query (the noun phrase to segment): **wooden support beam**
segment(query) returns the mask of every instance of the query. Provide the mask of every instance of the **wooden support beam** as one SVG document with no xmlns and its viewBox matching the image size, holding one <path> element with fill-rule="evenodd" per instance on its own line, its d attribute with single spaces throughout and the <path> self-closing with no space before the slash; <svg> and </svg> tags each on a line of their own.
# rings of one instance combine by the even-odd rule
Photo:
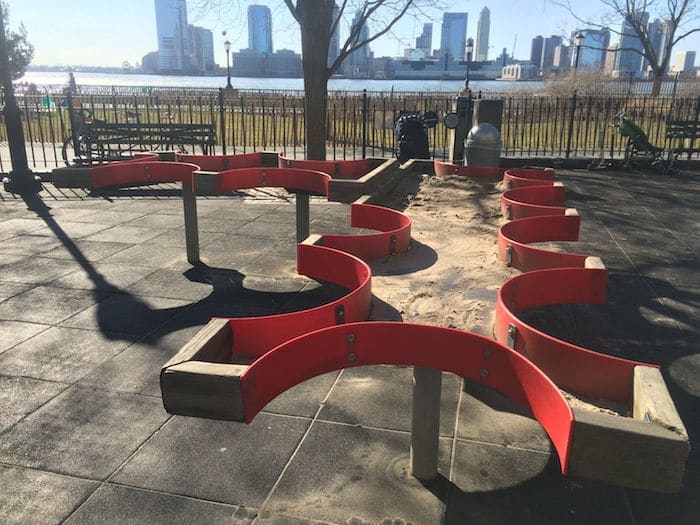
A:
<svg viewBox="0 0 700 525">
<path fill-rule="evenodd" d="M 182 197 L 184 217 L 187 259 L 190 264 L 194 265 L 200 262 L 200 254 L 198 232 L 198 222 L 196 196 L 191 183 L 186 182 L 182 182 Z"/>
<path fill-rule="evenodd" d="M 442 377 L 442 370 L 420 367 L 414 367 L 413 378 L 414 382 L 410 458 L 411 472 L 416 478 L 427 481 L 435 479 L 438 474 L 438 459 L 441 383 Z"/>
</svg>

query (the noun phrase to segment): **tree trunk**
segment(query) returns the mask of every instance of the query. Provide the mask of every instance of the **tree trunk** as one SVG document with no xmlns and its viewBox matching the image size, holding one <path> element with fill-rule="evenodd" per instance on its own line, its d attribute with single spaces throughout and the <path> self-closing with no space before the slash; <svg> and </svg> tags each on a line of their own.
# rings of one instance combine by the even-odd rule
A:
<svg viewBox="0 0 700 525">
<path fill-rule="evenodd" d="M 305 96 L 305 117 L 306 155 L 307 159 L 320 160 L 326 160 L 326 136 L 327 130 L 326 119 L 328 70 L 327 66 L 330 31 L 334 1 L 298 0 L 297 6 L 298 20 L 301 26 L 303 71 Z"/>
<path fill-rule="evenodd" d="M 654 75 L 652 90 L 651 95 L 655 97 L 660 95 L 662 84 L 664 79 L 664 75 L 663 70 L 659 71 L 653 71 Z"/>
</svg>

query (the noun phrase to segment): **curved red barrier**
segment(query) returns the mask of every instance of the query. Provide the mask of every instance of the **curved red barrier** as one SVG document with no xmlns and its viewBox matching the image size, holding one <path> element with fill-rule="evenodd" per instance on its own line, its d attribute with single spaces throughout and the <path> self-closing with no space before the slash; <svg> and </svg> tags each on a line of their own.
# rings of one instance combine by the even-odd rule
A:
<svg viewBox="0 0 700 525">
<path fill-rule="evenodd" d="M 480 179 L 484 178 L 489 179 L 499 179 L 503 176 L 505 169 L 497 167 L 483 167 L 467 166 L 434 160 L 434 169 L 435 175 L 440 176 L 456 175 L 469 178 Z"/>
<path fill-rule="evenodd" d="M 348 179 L 358 179 L 372 170 L 372 159 L 365 159 L 337 161 L 301 160 L 287 158 L 280 155 L 278 159 L 278 166 L 281 168 L 297 168 L 323 172 L 329 175 L 333 178 Z"/>
<path fill-rule="evenodd" d="M 183 162 L 197 164 L 201 170 L 218 172 L 226 170 L 253 167 L 263 167 L 263 156 L 262 152 L 252 152 L 254 153 L 223 155 L 201 155 L 177 154 L 177 158 L 178 162 Z"/>
<path fill-rule="evenodd" d="M 330 176 L 322 172 L 305 169 L 285 168 L 266 168 L 245 168 L 222 171 L 217 175 L 217 190 L 220 194 L 242 189 L 247 189 L 263 187 L 277 187 L 313 193 L 328 196 Z"/>
<path fill-rule="evenodd" d="M 521 311 L 552 305 L 577 303 L 603 304 L 606 298 L 607 272 L 606 268 L 557 268 L 527 272 L 511 278 L 502 285 L 498 291 L 494 331 L 496 340 L 513 348 L 526 357 L 553 380 L 556 385 L 570 392 L 596 399 L 605 399 L 629 405 L 634 367 L 643 364 L 602 354 L 567 342 L 544 333 L 521 321 L 516 314 Z"/>
<path fill-rule="evenodd" d="M 565 398 L 548 377 L 520 354 L 486 337 L 455 329 L 405 323 L 371 322 L 331 327 L 306 334 L 280 345 L 257 360 L 241 375 L 241 395 L 246 423 L 250 421 L 267 403 L 289 388 L 310 378 L 324 373 L 349 367 L 380 364 L 409 365 L 439 369 L 473 379 L 496 390 L 528 408 L 548 433 L 560 458 L 562 472 L 566 474 L 573 424 L 573 414 Z"/>
<path fill-rule="evenodd" d="M 327 247 L 334 248 L 354 255 L 366 261 L 377 259 L 407 251 L 410 247 L 411 235 L 411 219 L 403 213 L 392 209 L 379 206 L 364 204 L 351 204 L 351 227 L 377 230 L 381 233 L 358 234 L 354 235 L 325 234 L 321 235 L 321 244 Z"/>
<path fill-rule="evenodd" d="M 564 215 L 567 209 L 564 205 L 565 187 L 560 182 L 556 182 L 552 185 L 542 186 L 543 185 L 525 186 L 505 191 L 502 195 L 501 202 L 501 209 L 504 217 L 511 220 L 535 216 L 550 215 Z"/>
<path fill-rule="evenodd" d="M 306 244 L 297 244 L 297 271 L 301 274 L 317 280 L 331 282 L 349 290 L 348 294 L 335 301 L 315 308 L 284 314 L 260 317 L 240 318 L 233 318 L 229 320 L 233 338 L 232 350 L 235 354 L 250 357 L 259 357 L 281 343 L 305 333 L 325 327 L 348 322 L 363 321 L 368 318 L 371 304 L 371 272 L 367 264 L 355 256 L 330 248 Z"/>
<path fill-rule="evenodd" d="M 129 161 L 110 164 L 95 167 L 90 169 L 91 188 L 95 189 L 112 186 L 124 186 L 142 184 L 150 184 L 171 182 L 187 182 L 192 185 L 192 173 L 200 169 L 198 165 L 174 162 Z"/>
<path fill-rule="evenodd" d="M 514 220 L 504 224 L 499 228 L 498 241 L 499 258 L 507 264 L 524 272 L 542 269 L 560 267 L 583 267 L 588 256 L 584 255 L 565 253 L 529 246 L 530 243 L 554 241 L 578 241 L 580 222 L 580 218 L 574 209 L 570 209 L 568 215 L 556 216 L 546 216 L 532 217 Z"/>
<path fill-rule="evenodd" d="M 505 170 L 504 175 L 508 175 L 520 178 L 538 180 L 546 180 L 553 181 L 555 178 L 555 170 L 552 168 L 509 168 Z"/>
</svg>

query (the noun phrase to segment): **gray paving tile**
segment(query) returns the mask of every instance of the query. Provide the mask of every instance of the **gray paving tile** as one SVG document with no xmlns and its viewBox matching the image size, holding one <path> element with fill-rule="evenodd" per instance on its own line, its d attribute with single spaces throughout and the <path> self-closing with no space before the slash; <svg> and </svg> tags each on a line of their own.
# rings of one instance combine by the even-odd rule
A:
<svg viewBox="0 0 700 525">
<path fill-rule="evenodd" d="M 25 418 L 0 437 L 0 461 L 14 465 L 32 467 L 92 479 L 105 479 L 113 472 L 169 417 L 163 410 L 160 400 L 141 396 L 117 393 L 73 386 Z"/>
<path fill-rule="evenodd" d="M 96 223 L 110 225 L 122 224 L 131 221 L 148 214 L 149 210 L 146 208 L 140 211 L 126 211 L 124 206 L 119 203 L 119 205 L 114 205 L 115 210 L 108 210 L 102 209 L 89 214 L 82 214 L 79 218 L 80 222 Z M 142 205 L 138 207 L 144 207 Z"/>
<path fill-rule="evenodd" d="M 3 280 L 16 283 L 39 284 L 44 284 L 49 282 L 60 276 L 65 275 L 74 271 L 81 267 L 75 260 L 61 260 L 37 256 L 29 257 L 8 265 L 2 268 L 2 274 Z"/>
<path fill-rule="evenodd" d="M 0 269 L 6 266 L 12 265 L 28 257 L 25 255 L 6 254 L 2 254 L 0 257 Z"/>
<path fill-rule="evenodd" d="M 2 375 L 0 379 L 0 433 L 5 430 L 68 387 L 68 385 L 32 379 L 24 377 L 13 377 Z"/>
<path fill-rule="evenodd" d="M 283 224 L 258 221 L 249 222 L 237 229 L 238 233 L 249 236 L 262 236 L 271 239 L 281 239 L 296 236 L 296 228 L 294 220 L 290 219 L 289 221 Z"/>
<path fill-rule="evenodd" d="M 8 234 L 21 235 L 40 230 L 44 230 L 47 226 L 43 220 L 36 218 L 12 218 L 2 222 L 2 230 L 4 234 Z"/>
<path fill-rule="evenodd" d="M 262 409 L 267 412 L 305 417 L 313 417 L 315 415 L 338 376 L 339 372 L 331 372 L 311 379 L 295 386 L 280 395 Z"/>
<path fill-rule="evenodd" d="M 0 353 L 5 351 L 48 328 L 48 325 L 11 321 L 0 321 Z"/>
<path fill-rule="evenodd" d="M 644 525 L 651 525 L 671 522 L 681 525 L 696 525 L 700 514 L 700 500 L 697 496 L 700 492 L 700 470 L 686 471 L 682 488 L 678 494 L 665 494 L 629 489 L 626 492 L 635 524 Z"/>
<path fill-rule="evenodd" d="M 295 258 L 283 257 L 266 253 L 253 260 L 249 263 L 240 268 L 240 271 L 246 275 L 292 278 L 297 275 Z"/>
<path fill-rule="evenodd" d="M 157 245 L 157 246 L 149 242 L 137 245 L 105 258 L 101 262 L 110 264 L 135 265 L 145 267 L 167 267 L 174 262 L 185 258 L 184 249 L 177 247 Z"/>
<path fill-rule="evenodd" d="M 117 225 L 87 237 L 87 240 L 103 242 L 116 242 L 137 244 L 145 242 L 166 232 L 168 230 L 162 229 L 132 227 L 127 225 Z"/>
<path fill-rule="evenodd" d="M 19 294 L 31 288 L 33 286 L 28 284 L 2 282 L 0 282 L 0 302 L 4 300 Z"/>
<path fill-rule="evenodd" d="M 308 420 L 263 414 L 259 414 L 251 424 L 238 423 L 182 417 L 174 417 L 143 447 L 120 470 L 112 479 L 114 482 L 221 502 L 257 508 L 262 504 L 309 424 Z"/>
<path fill-rule="evenodd" d="M 223 504 L 207 502 L 194 499 L 113 485 L 103 485 L 77 510 L 64 523 L 68 525 L 93 524 L 136 525 L 140 524 L 187 525 L 199 523 L 214 524 L 250 524 L 255 516 L 254 511 Z"/>
<path fill-rule="evenodd" d="M 98 487 L 98 483 L 52 473 L 20 468 L 15 468 L 0 466 L 0 522 L 7 524 L 47 524 L 60 523 Z"/>
<path fill-rule="evenodd" d="M 283 514 L 336 523 L 439 523 L 445 507 L 441 500 L 446 495 L 439 488 L 436 496 L 409 474 L 409 456 L 410 438 L 408 434 L 369 429 L 360 427 L 316 422 L 313 426 L 261 513 Z M 449 466 L 449 440 L 442 440 L 440 468 L 445 474 Z"/>
<path fill-rule="evenodd" d="M 38 323 L 55 324 L 96 303 L 99 299 L 95 294 L 82 290 L 74 290 L 64 289 L 47 286 L 37 286 L 0 303 L 0 319 L 25 321 Z"/>
<path fill-rule="evenodd" d="M 236 215 L 224 217 L 219 213 L 213 215 L 198 217 L 198 228 L 200 233 L 214 233 L 225 234 L 235 232 L 245 225 L 252 221 L 254 219 L 240 218 Z"/>
<path fill-rule="evenodd" d="M 50 286 L 88 290 L 117 291 L 123 291 L 130 285 L 154 272 L 156 268 L 130 265 L 99 263 L 93 263 L 89 269 L 82 268 L 51 281 Z"/>
<path fill-rule="evenodd" d="M 132 227 L 138 227 L 162 229 L 171 229 L 184 225 L 184 214 L 176 215 L 172 214 L 152 213 L 151 214 L 129 221 L 127 224 Z"/>
<path fill-rule="evenodd" d="M 212 286 L 209 284 L 188 279 L 182 272 L 164 269 L 159 269 L 153 273 L 134 283 L 127 287 L 128 291 L 136 295 L 177 299 L 195 301 L 206 298 L 213 290 Z"/>
<path fill-rule="evenodd" d="M 82 222 L 70 220 L 58 220 L 55 225 L 57 230 L 62 234 L 63 234 L 74 240 L 92 235 L 110 228 L 110 224 L 102 224 L 98 222 Z"/>
<path fill-rule="evenodd" d="M 411 431 L 411 416 L 413 373 L 413 367 L 375 366 L 346 368 L 335 386 L 319 415 L 319 419 L 358 425 L 404 431 Z M 461 381 L 456 375 L 443 373 L 440 424 L 440 433 L 444 436 L 453 436 L 455 427 L 455 418 L 459 397 Z"/>
<path fill-rule="evenodd" d="M 133 246 L 127 243 L 112 243 L 83 240 L 79 239 L 74 241 L 74 245 L 80 253 L 80 255 L 89 261 L 95 262 Z M 75 259 L 75 253 L 71 250 L 62 244 L 50 250 L 41 253 L 42 257 L 46 257 L 58 259 Z"/>
<path fill-rule="evenodd" d="M 175 228 L 164 233 L 154 238 L 149 240 L 149 244 L 160 246 L 176 247 L 181 249 L 184 254 L 186 246 L 185 237 L 185 232 L 184 228 Z M 204 231 L 200 229 L 198 235 L 200 248 L 212 244 L 216 247 L 216 242 L 224 233 L 210 232 Z"/>
<path fill-rule="evenodd" d="M 130 344 L 119 339 L 118 334 L 105 334 L 93 331 L 58 327 L 52 327 L 27 341 L 22 343 L 0 355 L 0 370 L 9 375 L 15 375 L 68 383 L 73 383 L 126 348 Z"/>
<path fill-rule="evenodd" d="M 4 254 L 2 258 L 4 260 L 6 255 L 35 255 L 46 251 L 61 245 L 61 241 L 49 233 L 41 231 L 41 235 L 19 235 L 0 242 L 0 254 Z"/>
</svg>

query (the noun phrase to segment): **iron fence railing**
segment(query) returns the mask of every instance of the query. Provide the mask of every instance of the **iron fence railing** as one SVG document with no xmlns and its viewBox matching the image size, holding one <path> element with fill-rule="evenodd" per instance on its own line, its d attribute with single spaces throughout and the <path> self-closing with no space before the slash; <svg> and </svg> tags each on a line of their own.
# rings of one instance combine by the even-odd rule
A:
<svg viewBox="0 0 700 525">
<path fill-rule="evenodd" d="M 303 157 L 305 150 L 303 94 L 295 92 L 227 92 L 223 90 L 172 90 L 149 94 L 81 93 L 73 96 L 70 105 L 65 94 L 20 94 L 18 100 L 22 113 L 29 162 L 32 167 L 50 169 L 63 164 L 61 150 L 72 137 L 71 122 L 76 123 L 75 115 L 79 112 L 107 122 L 153 124 L 162 123 L 211 124 L 215 126 L 218 152 L 239 153 L 262 150 L 275 150 L 287 156 Z M 644 130 L 651 142 L 659 146 L 666 146 L 665 131 L 668 120 L 697 120 L 700 112 L 700 96 L 600 96 L 572 94 L 568 96 L 551 96 L 514 93 L 496 96 L 503 100 L 502 140 L 504 156 L 549 157 L 593 157 L 600 153 L 601 144 L 607 156 L 616 157 L 624 155 L 625 142 L 609 124 L 617 113 L 623 112 Z M 454 97 L 446 94 L 414 93 L 333 93 L 328 97 L 327 128 L 328 159 L 353 159 L 365 156 L 391 157 L 395 152 L 394 123 L 401 111 L 436 111 L 440 123 L 428 132 L 432 157 L 445 160 L 449 147 L 449 132 L 442 123 L 443 116 L 452 109 Z M 0 127 L 0 170 L 10 170 L 5 125 Z"/>
</svg>

